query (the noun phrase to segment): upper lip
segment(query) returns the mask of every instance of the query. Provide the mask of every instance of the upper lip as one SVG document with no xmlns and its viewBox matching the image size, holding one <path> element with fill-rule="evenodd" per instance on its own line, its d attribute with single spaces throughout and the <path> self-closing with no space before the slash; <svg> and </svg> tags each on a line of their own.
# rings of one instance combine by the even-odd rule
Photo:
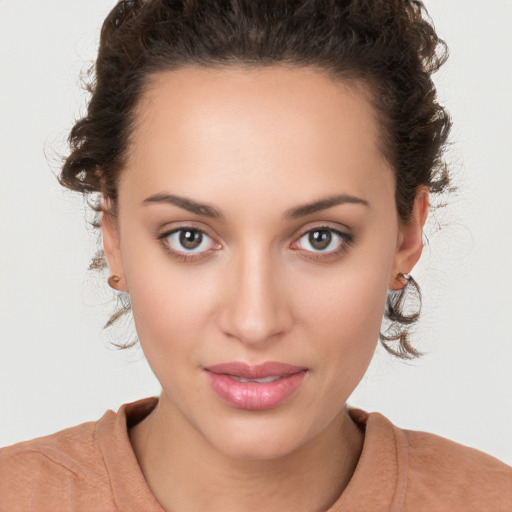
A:
<svg viewBox="0 0 512 512">
<path fill-rule="evenodd" d="M 280 362 L 266 362 L 261 364 L 253 365 L 242 362 L 228 362 L 206 367 L 204 369 L 212 373 L 230 375 L 236 376 L 248 379 L 259 379 L 274 376 L 285 376 L 307 370 L 305 367 L 300 367 Z"/>
</svg>

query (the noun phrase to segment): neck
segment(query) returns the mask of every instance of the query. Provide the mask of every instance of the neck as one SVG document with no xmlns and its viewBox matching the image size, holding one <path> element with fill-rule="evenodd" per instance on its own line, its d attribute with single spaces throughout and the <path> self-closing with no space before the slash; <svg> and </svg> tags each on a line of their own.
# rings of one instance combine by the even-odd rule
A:
<svg viewBox="0 0 512 512">
<path fill-rule="evenodd" d="M 337 500 L 348 483 L 355 469 L 362 449 L 363 435 L 352 421 L 345 409 L 317 436 L 291 453 L 277 459 L 263 460 L 235 459 L 217 450 L 174 411 L 170 411 L 162 396 L 158 404 L 149 416 L 130 430 L 129 435 L 136 456 L 149 487 L 157 500 L 165 510 L 178 512 L 192 510 L 207 510 L 211 512 L 226 512 L 243 510 L 248 512 L 264 510 L 270 512 L 286 510 L 303 511 L 325 511 Z"/>
</svg>

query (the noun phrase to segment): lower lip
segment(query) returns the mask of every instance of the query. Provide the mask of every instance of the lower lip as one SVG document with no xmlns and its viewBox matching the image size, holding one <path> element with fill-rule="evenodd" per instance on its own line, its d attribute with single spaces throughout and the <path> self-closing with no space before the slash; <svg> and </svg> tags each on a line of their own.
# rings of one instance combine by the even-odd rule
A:
<svg viewBox="0 0 512 512">
<path fill-rule="evenodd" d="M 300 386 L 306 374 L 306 370 L 285 376 L 275 381 L 266 383 L 246 382 L 240 382 L 224 374 L 218 374 L 207 371 L 205 371 L 206 376 L 213 390 L 222 399 L 231 406 L 239 409 L 260 410 L 275 408 L 294 393 Z"/>
</svg>

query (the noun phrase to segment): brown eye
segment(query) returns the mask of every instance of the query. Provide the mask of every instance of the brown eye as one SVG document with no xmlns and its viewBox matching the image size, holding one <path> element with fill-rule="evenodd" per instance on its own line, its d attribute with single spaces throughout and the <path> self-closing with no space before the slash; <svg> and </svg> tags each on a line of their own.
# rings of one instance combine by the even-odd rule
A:
<svg viewBox="0 0 512 512">
<path fill-rule="evenodd" d="M 180 232 L 179 241 L 181 245 L 184 249 L 191 250 L 197 249 L 201 244 L 203 240 L 203 233 L 199 231 L 187 229 L 188 230 L 181 230 Z"/>
<path fill-rule="evenodd" d="M 321 251 L 326 249 L 331 244 L 332 240 L 332 233 L 327 230 L 314 230 L 309 233 L 309 242 L 312 247 L 317 250 Z"/>
<path fill-rule="evenodd" d="M 163 235 L 160 238 L 171 251 L 184 254 L 197 255 L 204 253 L 212 249 L 218 248 L 216 243 L 212 239 L 211 237 L 201 230 L 188 227 L 184 227 Z"/>
<path fill-rule="evenodd" d="M 352 242 L 352 235 L 344 233 L 336 229 L 325 227 L 319 227 L 305 232 L 294 244 L 294 248 L 309 252 L 315 254 L 323 254 L 327 255 L 337 253 L 345 248 Z"/>
</svg>

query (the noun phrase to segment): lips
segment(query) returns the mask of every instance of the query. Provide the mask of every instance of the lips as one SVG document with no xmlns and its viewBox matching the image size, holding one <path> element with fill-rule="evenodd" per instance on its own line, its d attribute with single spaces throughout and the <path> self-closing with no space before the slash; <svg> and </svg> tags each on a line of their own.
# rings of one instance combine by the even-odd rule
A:
<svg viewBox="0 0 512 512">
<path fill-rule="evenodd" d="M 225 402 L 233 407 L 241 409 L 258 410 L 275 408 L 297 391 L 307 373 L 307 368 L 276 362 L 269 362 L 258 365 L 251 365 L 239 362 L 231 362 L 208 367 L 204 369 L 206 377 L 213 391 Z"/>
</svg>

